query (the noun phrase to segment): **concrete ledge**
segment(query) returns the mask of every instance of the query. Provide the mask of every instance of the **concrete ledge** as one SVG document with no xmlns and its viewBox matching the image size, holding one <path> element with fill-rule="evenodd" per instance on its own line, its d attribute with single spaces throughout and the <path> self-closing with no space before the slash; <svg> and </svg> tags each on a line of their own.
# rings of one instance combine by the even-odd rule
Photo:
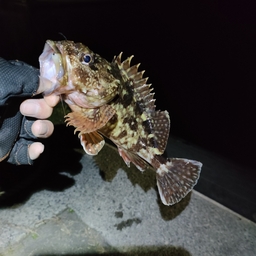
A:
<svg viewBox="0 0 256 256">
<path fill-rule="evenodd" d="M 141 173 L 134 167 L 129 169 L 119 162 L 121 159 L 112 148 L 107 146 L 97 157 L 82 155 L 80 161 L 81 170 L 75 173 L 70 170 L 63 168 L 63 172 L 59 172 L 59 176 L 63 176 L 73 181 L 73 185 L 59 191 L 51 189 L 43 189 L 33 193 L 25 200 L 18 205 L 2 208 L 0 212 L 0 255 L 8 256 L 15 255 L 94 255 L 103 253 L 103 255 L 223 255 L 239 256 L 244 255 L 255 255 L 256 247 L 256 224 L 246 219 L 195 191 L 178 204 L 172 207 L 167 207 L 161 204 L 155 187 L 154 172 Z M 59 181 L 57 176 L 53 176 L 57 184 Z"/>
</svg>

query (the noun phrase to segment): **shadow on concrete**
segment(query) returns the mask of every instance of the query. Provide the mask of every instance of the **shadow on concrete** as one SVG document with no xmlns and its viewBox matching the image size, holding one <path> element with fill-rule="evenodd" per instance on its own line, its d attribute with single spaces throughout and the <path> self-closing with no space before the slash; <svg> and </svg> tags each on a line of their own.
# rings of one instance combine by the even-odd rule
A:
<svg viewBox="0 0 256 256">
<path fill-rule="evenodd" d="M 169 256 L 191 256 L 191 254 L 186 250 L 184 248 L 171 246 L 145 246 L 141 247 L 137 247 L 134 249 L 130 250 L 127 252 L 116 252 L 96 253 L 89 253 L 67 254 L 63 254 L 61 255 L 68 256 L 95 256 L 99 255 L 110 256 L 131 256 L 129 255 L 138 256 L 148 256 L 152 255 Z M 38 254 L 38 256 L 56 256 L 59 254 Z"/>
<path fill-rule="evenodd" d="M 43 142 L 45 145 L 45 151 L 35 163 L 33 166 L 17 166 L 4 162 L 1 163 L 0 176 L 0 207 L 6 207 L 23 202 L 29 199 L 32 194 L 41 190 L 62 191 L 72 186 L 74 183 L 73 175 L 77 174 L 81 171 L 82 166 L 79 161 L 82 155 L 73 149 L 78 146 L 77 141 L 77 137 L 74 136 L 72 128 L 68 128 L 63 125 L 56 125 L 54 133 L 51 137 Z"/>
<path fill-rule="evenodd" d="M 146 170 L 144 172 L 140 172 L 132 163 L 129 169 L 120 156 L 115 146 L 113 146 L 111 142 L 108 142 L 100 152 L 99 154 L 93 157 L 95 162 L 100 170 L 101 175 L 104 180 L 110 182 L 114 179 L 119 169 L 121 169 L 125 171 L 129 180 L 130 180 L 133 186 L 138 185 L 146 192 L 152 188 L 156 190 L 158 195 L 158 199 L 157 202 L 159 206 L 159 210 L 164 220 L 169 221 L 173 219 L 177 216 L 186 208 L 190 201 L 191 193 L 190 193 L 182 200 L 179 203 L 172 206 L 166 206 L 162 203 L 156 186 L 156 182 L 155 171 L 150 167 Z"/>
<path fill-rule="evenodd" d="M 5 162 L 1 163 L 0 178 L 0 192 L 5 192 L 0 194 L 0 207 L 9 207 L 13 205 L 22 203 L 29 199 L 31 195 L 41 190 L 62 191 L 74 185 L 75 180 L 71 177 L 81 172 L 82 166 L 79 161 L 82 156 L 83 151 L 77 137 L 73 135 L 74 128 L 65 126 L 66 125 L 55 125 L 55 130 L 53 135 L 48 139 L 42 142 L 45 144 L 45 151 L 35 163 L 34 166 L 16 166 Z M 94 156 L 94 160 L 100 171 L 102 178 L 108 182 L 112 181 L 117 173 L 118 169 L 123 169 L 126 173 L 128 178 L 134 186 L 137 184 L 146 192 L 152 188 L 157 190 L 154 170 L 150 166 L 147 171 L 141 172 L 133 165 L 129 168 L 126 165 L 123 160 L 119 155 L 117 149 L 108 141 L 100 153 L 96 156 Z M 181 213 L 186 207 L 190 200 L 190 194 L 179 203 L 173 206 L 166 206 L 162 204 L 159 195 L 158 200 L 159 210 L 164 220 L 171 220 Z"/>
<path fill-rule="evenodd" d="M 188 205 L 190 201 L 191 197 L 191 191 L 189 194 L 178 203 L 174 205 L 171 206 L 167 206 L 162 203 L 160 197 L 158 193 L 158 201 L 157 201 L 159 208 L 160 213 L 162 217 L 165 221 L 169 221 L 173 219 L 179 215 Z"/>
</svg>

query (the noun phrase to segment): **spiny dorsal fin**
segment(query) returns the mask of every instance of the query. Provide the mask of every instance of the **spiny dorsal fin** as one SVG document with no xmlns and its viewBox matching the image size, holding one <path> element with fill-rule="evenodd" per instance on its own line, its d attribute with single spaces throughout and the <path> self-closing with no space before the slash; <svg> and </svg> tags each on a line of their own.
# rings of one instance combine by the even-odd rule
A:
<svg viewBox="0 0 256 256">
<path fill-rule="evenodd" d="M 121 64 L 121 59 L 123 52 L 121 52 L 118 56 L 114 56 L 112 63 L 116 63 L 119 67 Z"/>
<path fill-rule="evenodd" d="M 140 64 L 135 65 L 131 66 L 131 60 L 134 56 L 131 56 L 122 62 L 121 61 L 122 52 L 116 57 L 115 57 L 113 62 L 117 65 L 120 70 L 122 70 L 122 74 L 126 76 L 124 80 L 130 80 L 131 82 L 129 85 L 133 92 L 133 96 L 134 100 L 138 103 L 140 107 L 140 111 L 144 114 L 146 119 L 144 123 L 145 127 L 150 133 L 151 138 L 148 142 L 148 146 L 157 154 L 162 154 L 165 150 L 168 139 L 170 127 L 170 120 L 169 115 L 167 111 L 155 111 L 155 101 L 154 97 L 153 88 L 151 88 L 151 84 L 147 84 L 148 77 L 143 78 L 144 71 L 138 71 Z"/>
<path fill-rule="evenodd" d="M 127 73 L 130 78 L 132 78 L 132 76 L 136 75 L 138 73 L 138 69 L 140 65 L 141 64 L 137 64 L 137 65 L 132 66 L 126 70 Z"/>
<path fill-rule="evenodd" d="M 152 92 L 151 84 L 147 84 L 148 77 L 144 78 L 143 79 L 144 70 L 142 71 L 138 71 L 140 64 L 138 64 L 131 66 L 131 61 L 134 56 L 133 55 L 128 58 L 122 62 L 121 59 L 122 55 L 122 51 L 117 57 L 115 55 L 113 62 L 117 65 L 119 69 L 125 71 L 121 73 L 126 76 L 126 80 L 131 80 L 132 82 L 130 86 L 133 88 L 135 100 L 140 101 L 143 112 L 144 110 L 150 118 L 150 113 L 155 110 L 155 106 L 154 104 L 155 100 L 153 99 L 154 95 Z"/>
<path fill-rule="evenodd" d="M 121 63 L 121 69 L 122 67 L 125 71 L 126 70 L 130 68 L 130 64 L 132 59 L 134 56 L 133 55 L 131 56 Z"/>
<path fill-rule="evenodd" d="M 138 72 L 130 77 L 132 78 L 132 79 L 136 81 L 138 81 L 142 79 L 143 77 L 143 73 L 144 75 L 145 70 Z"/>
</svg>

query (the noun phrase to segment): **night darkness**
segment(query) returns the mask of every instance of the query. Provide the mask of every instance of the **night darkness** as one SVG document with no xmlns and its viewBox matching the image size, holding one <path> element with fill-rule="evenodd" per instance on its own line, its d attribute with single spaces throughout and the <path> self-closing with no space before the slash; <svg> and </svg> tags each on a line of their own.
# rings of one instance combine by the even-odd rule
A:
<svg viewBox="0 0 256 256">
<path fill-rule="evenodd" d="M 156 92 L 156 104 L 158 109 L 168 110 L 172 120 L 171 134 L 176 135 L 190 142 L 229 158 L 240 164 L 253 167 L 256 158 L 255 147 L 256 141 L 255 137 L 256 125 L 255 117 L 256 109 L 255 90 L 256 82 L 256 28 L 255 3 L 240 4 L 240 1 L 174 1 L 110 1 L 72 1 L 61 4 L 59 0 L 43 4 L 42 1 L 29 1 L 29 9 L 21 6 L 14 7 L 10 5 L 11 1 L 0 1 L 0 29 L 1 33 L 0 56 L 9 59 L 20 59 L 38 67 L 38 58 L 47 39 L 62 40 L 61 32 L 70 40 L 82 42 L 110 61 L 116 55 L 123 51 L 125 57 L 135 54 L 134 64 L 140 62 Z"/>
</svg>

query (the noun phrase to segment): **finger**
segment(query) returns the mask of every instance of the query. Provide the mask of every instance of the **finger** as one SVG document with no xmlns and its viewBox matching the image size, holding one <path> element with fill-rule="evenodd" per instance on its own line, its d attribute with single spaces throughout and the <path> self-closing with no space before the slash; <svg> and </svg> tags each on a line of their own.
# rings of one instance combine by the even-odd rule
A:
<svg viewBox="0 0 256 256">
<path fill-rule="evenodd" d="M 7 161 L 10 163 L 18 165 L 27 165 L 27 164 L 31 165 L 33 164 L 33 160 L 31 159 L 29 154 L 29 150 L 28 150 L 33 143 L 33 142 L 23 138 L 19 138 L 21 139 L 17 140 L 12 149 L 9 155 L 9 157 Z M 40 151 L 37 151 L 37 155 L 39 152 Z M 34 157 L 33 155 L 32 153 L 32 157 Z"/>
<path fill-rule="evenodd" d="M 60 99 L 60 97 L 56 95 L 52 94 L 51 95 L 45 96 L 44 99 L 49 106 L 52 107 L 56 106 Z"/>
<path fill-rule="evenodd" d="M 44 150 L 44 146 L 43 144 L 39 142 L 34 142 L 36 143 L 32 143 L 28 148 L 28 154 L 31 160 L 34 160 L 38 158 Z"/>
<path fill-rule="evenodd" d="M 24 116 L 28 116 L 41 119 L 45 119 L 51 116 L 53 110 L 52 107 L 50 107 L 44 99 L 29 99 L 22 102 L 22 104 L 20 106 L 20 111 Z"/>
<path fill-rule="evenodd" d="M 53 123 L 48 120 L 36 120 L 32 125 L 31 129 L 34 136 L 38 137 L 39 138 L 46 138 L 50 136 L 53 133 L 54 127 Z"/>
</svg>

